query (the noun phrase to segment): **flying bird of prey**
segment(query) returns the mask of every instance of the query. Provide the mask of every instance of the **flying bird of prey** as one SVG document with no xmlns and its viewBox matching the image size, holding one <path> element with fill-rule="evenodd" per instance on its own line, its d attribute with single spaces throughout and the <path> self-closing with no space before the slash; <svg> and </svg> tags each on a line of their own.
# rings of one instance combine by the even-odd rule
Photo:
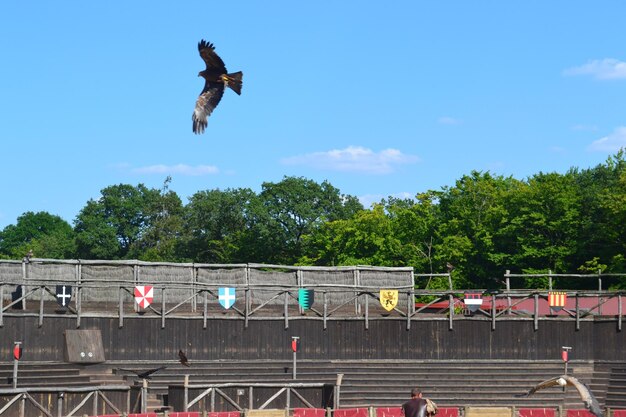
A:
<svg viewBox="0 0 626 417">
<path fill-rule="evenodd" d="M 205 80 L 205 84 L 203 89 L 196 102 L 195 108 L 192 116 L 193 124 L 193 132 L 197 134 L 203 133 L 207 125 L 207 119 L 220 101 L 224 92 L 225 86 L 229 87 L 240 96 L 241 93 L 243 73 L 241 71 L 229 74 L 222 59 L 216 54 L 214 45 L 202 39 L 198 44 L 199 53 L 206 65 L 206 69 L 200 72 L 197 76 L 202 76 Z"/>
<path fill-rule="evenodd" d="M 140 371 L 136 370 L 131 370 L 129 369 L 117 368 L 121 371 L 127 372 L 135 374 L 138 378 L 145 379 L 151 379 L 150 375 L 161 370 L 166 368 L 166 366 L 162 366 L 157 368 Z"/>
<path fill-rule="evenodd" d="M 530 389 L 527 393 L 516 395 L 518 397 L 529 396 L 542 389 L 554 386 L 559 386 L 564 387 L 568 385 L 576 388 L 580 395 L 586 409 L 597 417 L 603 417 L 603 412 L 600 405 L 588 387 L 573 376 L 563 375 L 542 382 Z"/>
<path fill-rule="evenodd" d="M 186 356 L 182 350 L 179 350 L 178 356 L 179 356 L 180 363 L 185 366 L 189 367 L 190 365 Z"/>
</svg>

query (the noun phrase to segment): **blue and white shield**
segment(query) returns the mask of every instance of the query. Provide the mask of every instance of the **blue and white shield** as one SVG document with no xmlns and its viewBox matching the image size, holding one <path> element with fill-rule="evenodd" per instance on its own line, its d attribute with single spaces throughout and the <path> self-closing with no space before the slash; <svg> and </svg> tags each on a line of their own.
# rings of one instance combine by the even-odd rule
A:
<svg viewBox="0 0 626 417">
<path fill-rule="evenodd" d="M 235 288 L 229 287 L 223 287 L 218 289 L 218 300 L 221 306 L 227 309 L 234 305 L 235 301 Z"/>
</svg>

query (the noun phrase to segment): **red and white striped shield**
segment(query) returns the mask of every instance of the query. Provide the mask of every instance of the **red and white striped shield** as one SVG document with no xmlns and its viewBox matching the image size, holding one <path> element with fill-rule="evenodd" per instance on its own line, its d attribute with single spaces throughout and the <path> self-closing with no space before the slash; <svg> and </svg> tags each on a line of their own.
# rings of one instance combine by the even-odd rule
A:
<svg viewBox="0 0 626 417">
<path fill-rule="evenodd" d="M 145 309 L 152 303 L 153 299 L 153 286 L 135 286 L 134 292 L 135 300 L 140 307 Z"/>
<path fill-rule="evenodd" d="M 472 312 L 476 312 L 482 305 L 483 302 L 482 293 L 465 293 L 464 303 L 467 308 Z"/>
<path fill-rule="evenodd" d="M 556 311 L 559 311 L 565 306 L 566 302 L 567 296 L 565 292 L 549 292 L 548 295 L 548 299 L 550 308 Z"/>
</svg>

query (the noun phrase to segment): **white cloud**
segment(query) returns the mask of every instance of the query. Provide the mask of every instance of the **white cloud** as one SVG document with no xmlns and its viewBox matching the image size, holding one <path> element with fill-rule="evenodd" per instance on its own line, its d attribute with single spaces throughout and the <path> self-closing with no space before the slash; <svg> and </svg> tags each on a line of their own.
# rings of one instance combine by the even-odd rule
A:
<svg viewBox="0 0 626 417">
<path fill-rule="evenodd" d="M 572 126 L 571 129 L 575 131 L 598 131 L 598 127 L 594 125 L 577 124 L 577 125 Z"/>
<path fill-rule="evenodd" d="M 622 148 L 626 148 L 626 126 L 621 126 L 616 128 L 612 133 L 593 142 L 592 141 L 591 145 L 587 148 L 592 151 L 603 151 L 614 152 L 618 151 Z"/>
<path fill-rule="evenodd" d="M 437 121 L 439 124 L 450 125 L 456 125 L 461 124 L 461 120 L 452 117 L 446 116 L 441 116 L 443 117 L 439 117 Z"/>
<path fill-rule="evenodd" d="M 367 148 L 356 146 L 350 146 L 344 149 L 312 153 L 284 158 L 280 161 L 287 165 L 306 165 L 317 169 L 375 174 L 387 174 L 393 172 L 396 165 L 414 163 L 420 160 L 417 156 L 404 154 L 399 150 L 390 148 L 376 152 Z"/>
<path fill-rule="evenodd" d="M 143 167 L 133 168 L 131 171 L 135 173 L 144 174 L 177 174 L 187 176 L 199 176 L 215 174 L 219 173 L 219 169 L 217 167 L 210 165 L 204 165 L 192 166 L 184 164 L 170 165 L 156 164 L 158 165 L 154 165 Z"/>
<path fill-rule="evenodd" d="M 608 58 L 600 60 L 592 60 L 581 66 L 570 68 L 564 71 L 564 75 L 590 75 L 596 79 L 603 80 L 622 79 L 626 79 L 626 62 L 620 61 L 616 59 Z"/>
</svg>

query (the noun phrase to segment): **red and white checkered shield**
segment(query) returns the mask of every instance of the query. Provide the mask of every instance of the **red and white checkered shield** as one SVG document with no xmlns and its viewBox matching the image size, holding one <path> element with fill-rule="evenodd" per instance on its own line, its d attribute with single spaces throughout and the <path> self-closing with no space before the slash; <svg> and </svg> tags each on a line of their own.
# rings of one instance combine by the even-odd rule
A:
<svg viewBox="0 0 626 417">
<path fill-rule="evenodd" d="M 135 286 L 134 292 L 135 300 L 140 307 L 145 309 L 152 303 L 153 299 L 153 286 Z"/>
</svg>

